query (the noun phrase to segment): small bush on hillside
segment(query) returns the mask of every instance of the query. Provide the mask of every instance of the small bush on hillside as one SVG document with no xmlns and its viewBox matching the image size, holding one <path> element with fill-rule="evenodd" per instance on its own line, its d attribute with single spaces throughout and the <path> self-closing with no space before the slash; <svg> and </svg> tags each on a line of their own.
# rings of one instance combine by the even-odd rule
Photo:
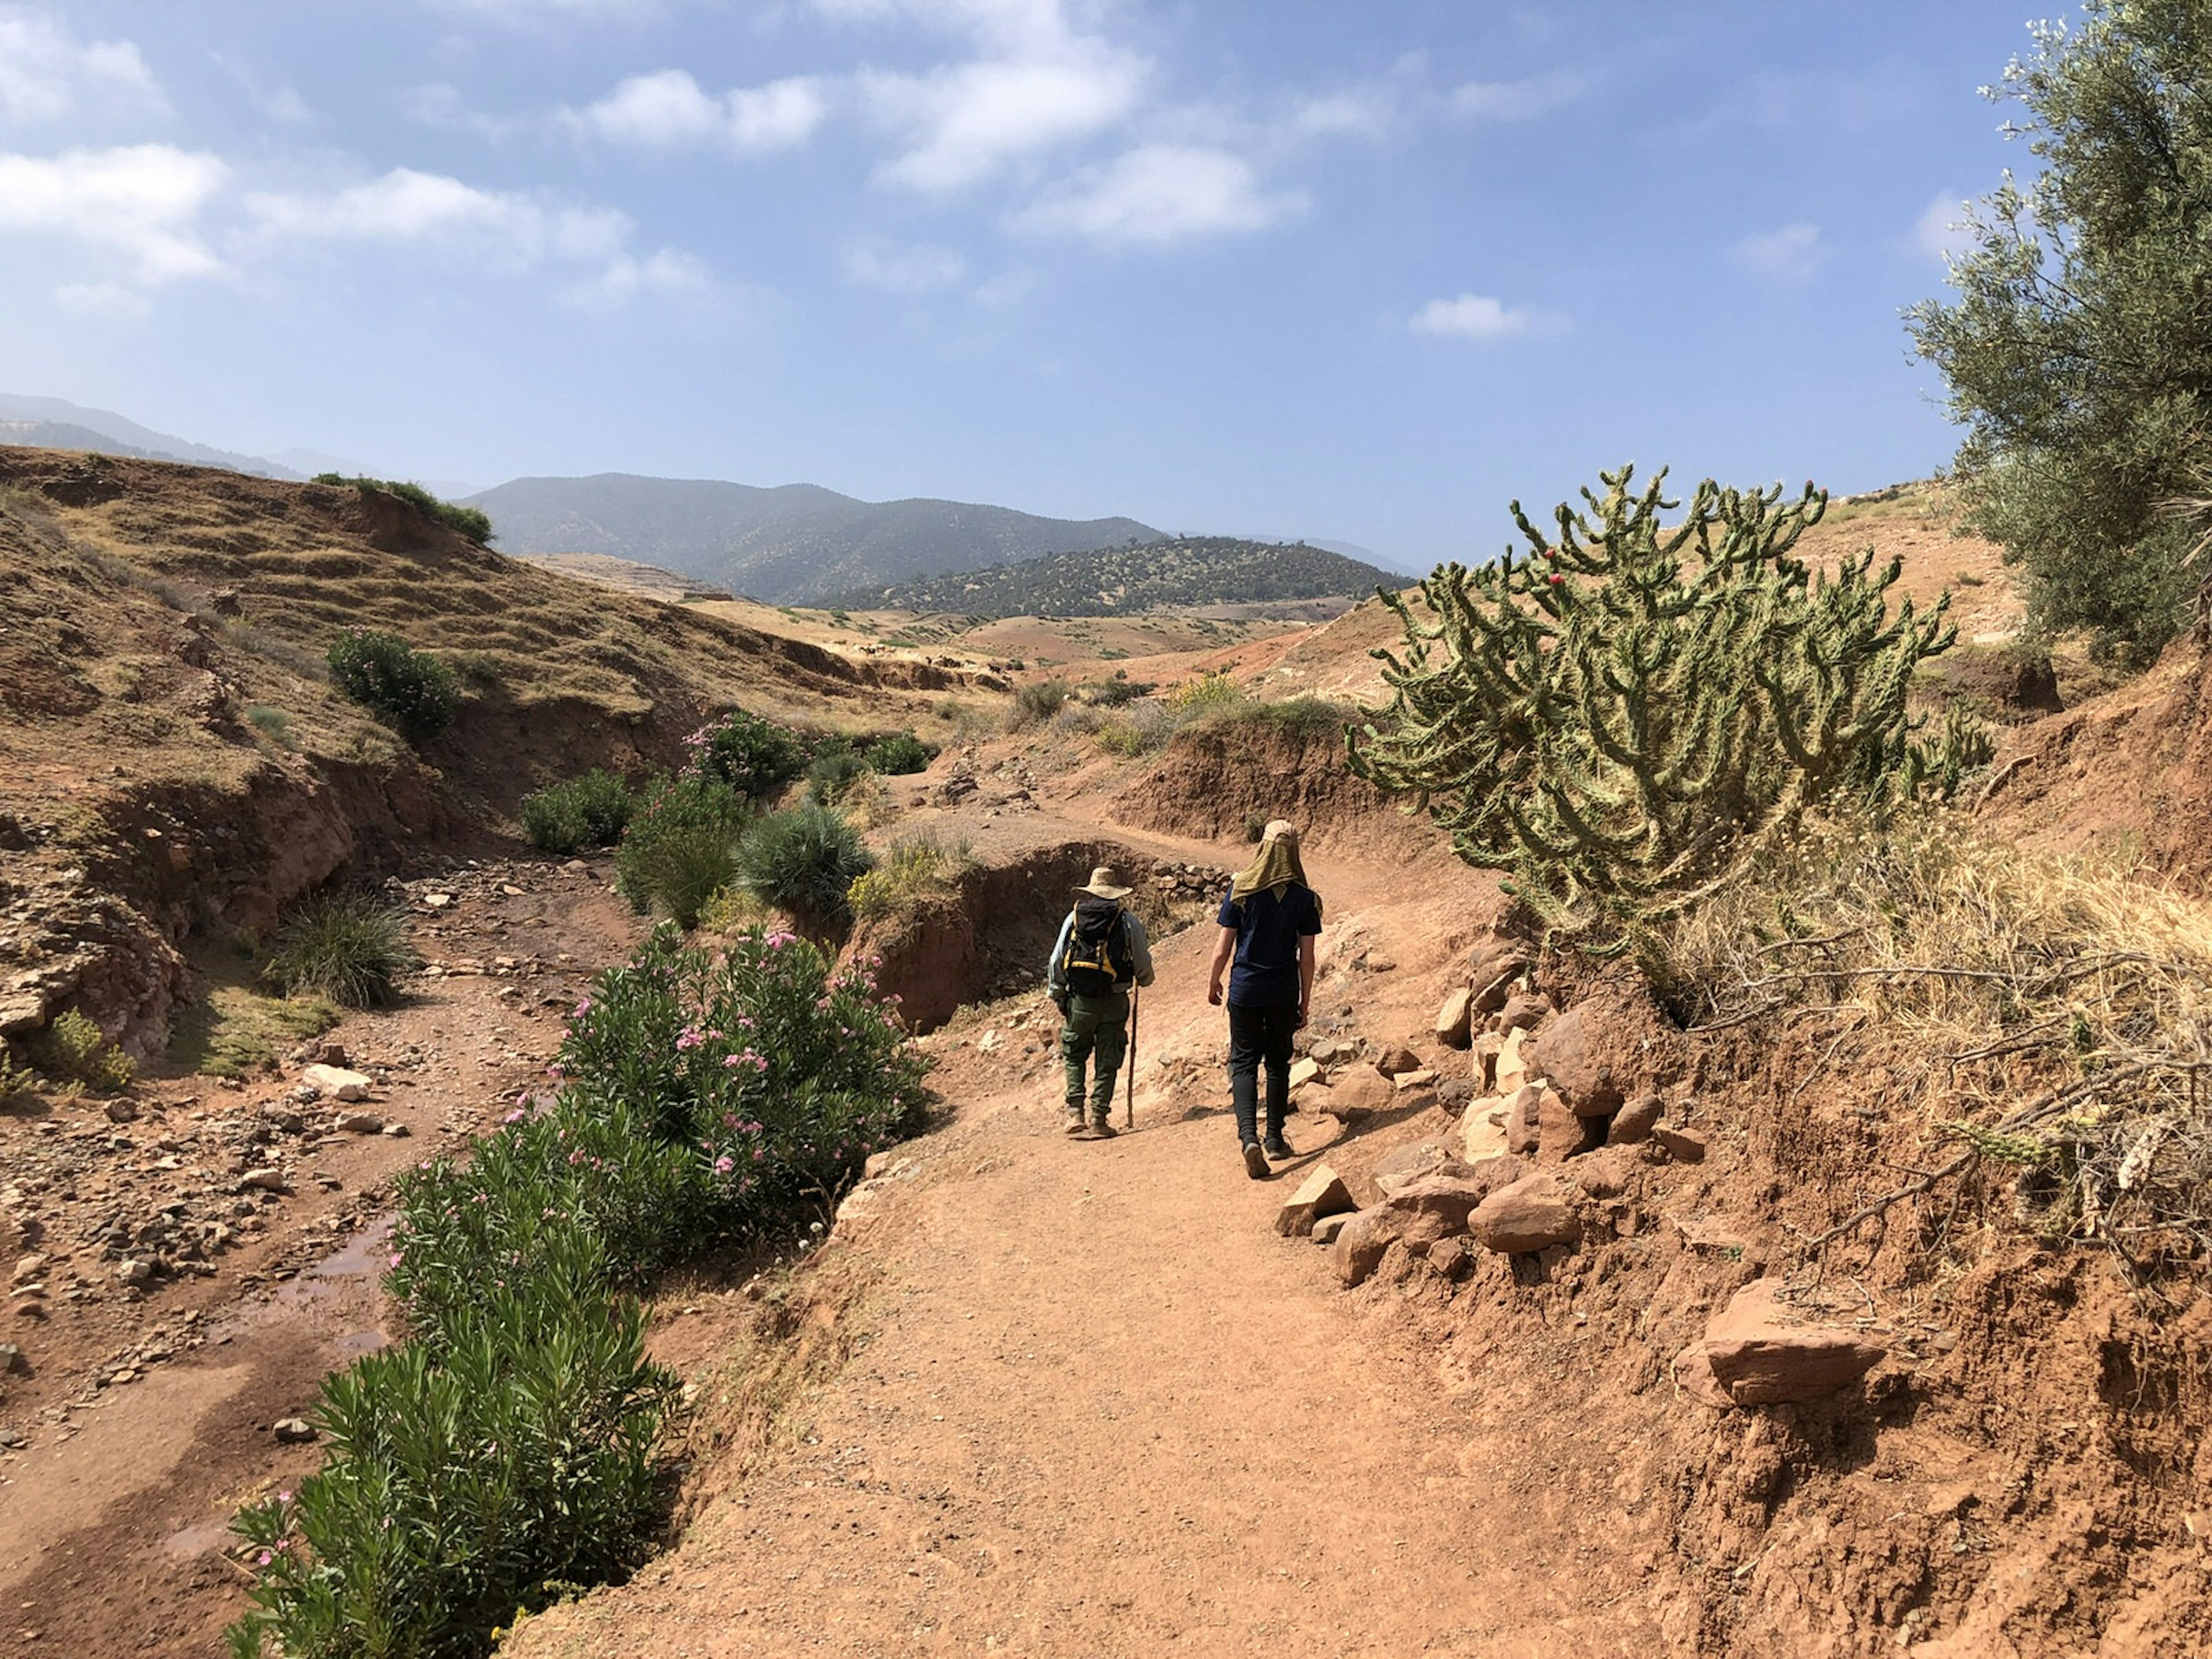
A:
<svg viewBox="0 0 2212 1659">
<path fill-rule="evenodd" d="M 0 1042 L 0 1107 L 19 1099 L 32 1097 L 37 1085 L 36 1075 L 32 1068 L 19 1062 L 3 1040 Z"/>
<path fill-rule="evenodd" d="M 1359 711 L 1355 708 L 1310 694 L 1273 702 L 1239 701 L 1200 717 L 1199 723 L 1211 726 L 1265 727 L 1302 740 L 1326 739 L 1333 743 L 1340 740 L 1345 727 Z"/>
<path fill-rule="evenodd" d="M 264 704 L 251 704 L 243 712 L 246 721 L 260 732 L 279 744 L 289 747 L 290 715 L 280 708 Z"/>
<path fill-rule="evenodd" d="M 339 891 L 308 897 L 295 906 L 282 922 L 262 978 L 288 996 L 313 994 L 351 1007 L 380 1007 L 398 1000 L 399 980 L 420 963 L 408 938 L 403 913 L 371 895 L 357 891 Z"/>
<path fill-rule="evenodd" d="M 1240 706 L 1247 701 L 1244 691 L 1224 670 L 1206 672 L 1176 687 L 1164 699 L 1169 710 L 1185 720 L 1215 715 Z"/>
<path fill-rule="evenodd" d="M 659 851 L 662 842 L 681 838 L 694 848 L 719 841 L 732 842 L 752 815 L 749 802 L 728 783 L 688 770 L 672 776 L 662 775 L 649 781 L 639 793 L 617 850 L 617 887 L 636 913 L 642 915 L 666 898 L 661 888 L 673 869 L 681 872 L 690 854 L 672 854 L 665 860 Z"/>
<path fill-rule="evenodd" d="M 128 1087 L 135 1075 L 135 1063 L 107 1040 L 97 1024 L 79 1011 L 69 1009 L 54 1018 L 33 1042 L 33 1061 L 47 1076 L 100 1093 L 114 1093 Z"/>
<path fill-rule="evenodd" d="M 854 881 L 872 867 L 873 860 L 853 826 L 836 811 L 811 803 L 762 818 L 747 831 L 738 850 L 739 880 L 757 897 L 806 921 L 824 926 L 837 926 L 849 915 L 848 894 Z"/>
<path fill-rule="evenodd" d="M 1071 688 L 1064 679 L 1052 678 L 1027 684 L 1017 689 L 1012 724 L 1018 728 L 1045 723 L 1057 714 L 1070 697 Z"/>
<path fill-rule="evenodd" d="M 1089 684 L 1078 688 L 1078 696 L 1082 702 L 1093 707 L 1110 708 L 1120 708 L 1151 693 L 1158 688 L 1153 683 L 1133 681 L 1127 678 L 1125 672 L 1117 672 L 1115 677 L 1106 681 Z"/>
<path fill-rule="evenodd" d="M 854 784 L 872 771 L 861 753 L 842 746 L 823 750 L 811 763 L 806 772 L 808 799 L 815 804 L 825 807 L 836 805 Z"/>
<path fill-rule="evenodd" d="M 849 907 L 856 917 L 875 921 L 907 910 L 923 899 L 949 892 L 960 874 L 973 866 L 972 855 L 965 841 L 945 843 L 933 831 L 925 830 L 894 842 L 873 868 L 854 879 L 848 890 Z"/>
<path fill-rule="evenodd" d="M 415 482 L 382 480 L 364 477 L 347 477 L 334 472 L 317 475 L 313 482 L 328 485 L 349 484 L 362 493 L 379 493 L 403 499 L 477 544 L 488 544 L 493 535 L 492 521 L 482 509 L 445 501 Z"/>
<path fill-rule="evenodd" d="M 649 896 L 649 900 L 687 931 L 696 927 L 710 902 L 737 878 L 741 831 L 724 826 L 701 825 L 675 828 L 655 836 L 640 849 L 629 866 L 638 885 Z"/>
<path fill-rule="evenodd" d="M 909 730 L 883 738 L 866 746 L 861 754 L 869 768 L 883 775 L 903 775 L 927 770 L 936 751 Z"/>
<path fill-rule="evenodd" d="M 1109 752 L 1129 758 L 1152 751 L 1164 745 L 1183 724 L 1170 709 L 1157 702 L 1145 701 L 1130 704 L 1117 714 L 1099 720 L 1094 734 L 1100 747 Z"/>
<path fill-rule="evenodd" d="M 413 743 L 428 742 L 451 726 L 458 707 L 458 695 L 451 672 L 441 663 L 394 635 L 357 628 L 346 630 L 329 648 L 328 665 L 335 684 L 343 694 Z"/>
<path fill-rule="evenodd" d="M 526 833 L 533 845 L 553 853 L 571 854 L 582 849 L 611 846 L 620 841 L 634 805 L 627 783 L 619 776 L 600 769 L 550 785 L 523 798 L 520 812 Z"/>
<path fill-rule="evenodd" d="M 742 709 L 735 709 L 693 732 L 685 741 L 690 757 L 686 767 L 708 780 L 726 784 L 750 800 L 760 800 L 782 783 L 800 775 L 807 762 L 807 748 L 795 732 Z"/>
</svg>

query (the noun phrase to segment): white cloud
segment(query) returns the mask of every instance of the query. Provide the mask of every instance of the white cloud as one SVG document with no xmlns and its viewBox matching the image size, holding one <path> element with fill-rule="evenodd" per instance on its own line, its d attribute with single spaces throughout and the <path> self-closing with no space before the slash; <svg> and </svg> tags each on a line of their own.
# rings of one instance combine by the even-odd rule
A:
<svg viewBox="0 0 2212 1659">
<path fill-rule="evenodd" d="M 434 9 L 474 14 L 511 23 L 523 23 L 548 15 L 575 16 L 644 16 L 661 9 L 660 0 L 426 0 Z"/>
<path fill-rule="evenodd" d="M 1290 125 L 1297 135 L 1315 137 L 1345 137 L 1378 138 L 1389 134 L 1399 117 L 1397 101 L 1388 88 L 1372 83 L 1305 100 L 1294 109 Z"/>
<path fill-rule="evenodd" d="M 1450 299 L 1440 298 L 1430 301 L 1412 319 L 1409 326 L 1415 331 L 1439 336 L 1474 339 L 1489 339 L 1508 337 L 1528 333 L 1544 319 L 1533 309 L 1508 307 L 1500 300 L 1469 292 Z"/>
<path fill-rule="evenodd" d="M 401 91 L 394 100 L 402 115 L 423 125 L 446 131 L 470 132 L 496 143 L 514 137 L 537 125 L 532 118 L 495 116 L 469 109 L 459 89 L 448 82 L 429 82 Z"/>
<path fill-rule="evenodd" d="M 1915 222 L 1912 239 L 1916 247 L 1931 259 L 1948 261 L 1969 251 L 1975 244 L 1967 223 L 1971 206 L 1963 198 L 1947 191 L 1935 196 Z"/>
<path fill-rule="evenodd" d="M 618 210 L 544 204 L 522 193 L 480 189 L 454 178 L 400 167 L 362 183 L 323 192 L 252 192 L 242 203 L 256 229 L 248 244 L 261 252 L 290 243 L 355 243 L 422 247 L 493 271 L 520 271 L 555 265 L 575 273 L 559 291 L 567 299 L 591 304 L 616 304 L 640 296 L 671 295 L 702 290 L 709 285 L 706 270 L 694 257 L 672 249 L 641 255 L 629 247 L 634 222 Z"/>
<path fill-rule="evenodd" d="M 1230 152 L 1196 147 L 1154 144 L 1127 151 L 1107 167 L 1085 169 L 1016 216 L 1015 228 L 1045 234 L 1075 234 L 1109 246 L 1163 245 L 1202 236 L 1261 229 L 1304 210 L 1305 198 L 1299 192 L 1264 193 L 1251 163 Z"/>
<path fill-rule="evenodd" d="M 52 158 L 0 154 L 0 231 L 41 234 L 74 241 L 121 258 L 132 281 L 143 285 L 222 275 L 228 269 L 200 236 L 198 222 L 203 210 L 225 185 L 228 170 L 218 158 L 166 145 L 148 144 L 100 150 L 74 149 Z"/>
<path fill-rule="evenodd" d="M 1507 122 L 1531 120 L 1578 100 L 1587 88 L 1583 78 L 1570 72 L 1555 70 L 1511 82 L 1467 82 L 1453 90 L 1448 100 L 1455 112 L 1468 118 Z"/>
<path fill-rule="evenodd" d="M 859 285 L 895 292 L 918 293 L 961 281 L 966 272 L 965 258 L 953 250 L 927 244 L 902 246 L 872 239 L 855 245 L 846 256 L 845 269 L 848 279 Z"/>
<path fill-rule="evenodd" d="M 967 35 L 1003 53 L 1019 56 L 1050 55 L 1064 51 L 1079 37 L 1060 0 L 811 0 L 815 11 L 842 22 L 902 21 L 944 32 Z"/>
<path fill-rule="evenodd" d="M 64 284 L 55 290 L 54 299 L 63 308 L 88 315 L 109 317 L 131 321 L 141 320 L 150 313 L 150 302 L 143 292 L 118 283 Z"/>
<path fill-rule="evenodd" d="M 58 119 L 74 112 L 82 101 L 125 104 L 157 110 L 166 108 L 160 89 L 136 45 L 125 40 L 80 46 L 54 19 L 24 8 L 0 8 L 0 120 L 20 124 Z"/>
<path fill-rule="evenodd" d="M 1772 280 L 1796 283 L 1810 279 L 1823 261 L 1826 251 L 1820 246 L 1818 226 L 1800 221 L 1771 232 L 1751 234 L 1737 243 L 1732 252 L 1736 262 L 1756 275 Z"/>
<path fill-rule="evenodd" d="M 576 130 L 608 141 L 645 148 L 677 149 L 718 143 L 741 153 L 757 153 L 802 144 L 821 124 L 826 106 L 818 82 L 809 77 L 791 77 L 756 88 L 734 90 L 719 98 L 704 92 L 687 71 L 673 69 L 626 79 L 605 97 L 580 112 L 568 112 L 566 120 Z"/>
<path fill-rule="evenodd" d="M 945 193 L 974 185 L 1025 158 L 1099 133 L 1133 112 L 1139 100 L 1146 67 L 1140 61 L 1098 42 L 1052 58 L 988 59 L 942 67 L 921 76 L 863 70 L 856 81 L 864 106 L 874 121 L 906 139 L 907 150 L 878 170 L 881 182 L 927 193 Z"/>
</svg>

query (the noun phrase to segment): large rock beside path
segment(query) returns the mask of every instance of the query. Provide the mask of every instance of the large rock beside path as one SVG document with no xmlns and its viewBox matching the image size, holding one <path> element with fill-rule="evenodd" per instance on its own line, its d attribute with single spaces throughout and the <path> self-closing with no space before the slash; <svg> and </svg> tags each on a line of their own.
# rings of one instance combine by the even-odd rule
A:
<svg viewBox="0 0 2212 1659">
<path fill-rule="evenodd" d="M 1540 1251 L 1555 1244 L 1571 1244 L 1580 1239 L 1580 1222 L 1565 1191 L 1550 1174 L 1538 1173 L 1518 1179 L 1486 1197 L 1469 1216 L 1469 1230 L 1479 1243 L 1490 1249 L 1507 1255 Z"/>
<path fill-rule="evenodd" d="M 1715 1408 L 1817 1401 L 1855 1382 L 1884 1358 L 1887 1348 L 1866 1333 L 1822 1321 L 1819 1309 L 1795 1307 L 1781 1299 L 1784 1281 L 1768 1277 L 1743 1286 L 1708 1323 L 1705 1336 L 1678 1353 L 1671 1365 L 1674 1379 L 1692 1398 Z"/>
<path fill-rule="evenodd" d="M 1466 1233 L 1470 1214 L 1498 1186 L 1518 1175 L 1521 1167 L 1514 1159 L 1502 1158 L 1465 1176 L 1431 1174 L 1352 1216 L 1338 1234 L 1334 1248 L 1335 1266 L 1345 1285 L 1355 1286 L 1371 1275 L 1391 1244 L 1399 1242 L 1417 1257 L 1440 1239 Z"/>
<path fill-rule="evenodd" d="M 1434 1034 L 1439 1042 L 1454 1048 L 1463 1049 L 1470 1045 L 1472 993 L 1465 987 L 1460 987 L 1448 994 L 1439 1009 L 1434 1024 Z"/>
<path fill-rule="evenodd" d="M 1316 1165 L 1298 1188 L 1279 1207 L 1274 1224 L 1279 1234 L 1287 1237 L 1310 1236 L 1317 1221 L 1323 1217 L 1354 1210 L 1357 1206 L 1346 1183 L 1334 1169 L 1325 1164 Z"/>
<path fill-rule="evenodd" d="M 1601 1014 L 1587 1005 L 1572 1008 L 1559 1017 L 1535 1039 L 1531 1056 L 1533 1065 L 1562 1096 L 1577 1117 L 1607 1118 L 1622 1107 L 1626 1096 L 1619 1060 Z"/>
</svg>

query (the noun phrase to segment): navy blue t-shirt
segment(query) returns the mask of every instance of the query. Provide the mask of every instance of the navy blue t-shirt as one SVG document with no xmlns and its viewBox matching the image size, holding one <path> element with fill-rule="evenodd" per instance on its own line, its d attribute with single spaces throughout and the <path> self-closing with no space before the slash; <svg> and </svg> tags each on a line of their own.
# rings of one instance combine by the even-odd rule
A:
<svg viewBox="0 0 2212 1659">
<path fill-rule="evenodd" d="M 1300 999 L 1300 939 L 1321 933 L 1320 908 L 1312 890 L 1294 881 L 1284 886 L 1279 900 L 1272 888 L 1258 890 L 1241 902 L 1225 896 L 1217 919 L 1220 926 L 1237 929 L 1238 940 L 1227 990 L 1227 1002 L 1243 1008 L 1295 1006 Z"/>
</svg>

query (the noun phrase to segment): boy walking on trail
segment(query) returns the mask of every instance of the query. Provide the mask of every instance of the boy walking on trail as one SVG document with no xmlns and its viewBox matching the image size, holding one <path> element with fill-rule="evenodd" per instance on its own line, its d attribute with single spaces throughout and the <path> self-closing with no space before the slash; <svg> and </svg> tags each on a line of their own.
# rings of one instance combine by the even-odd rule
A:
<svg viewBox="0 0 2212 1659">
<path fill-rule="evenodd" d="M 1094 1060 L 1088 1092 L 1088 1134 L 1092 1138 L 1112 1138 L 1110 1115 L 1115 1082 L 1127 1050 L 1131 988 L 1152 985 L 1155 972 L 1143 923 L 1122 905 L 1133 890 L 1120 884 L 1111 866 L 1097 866 L 1060 930 L 1048 969 L 1048 993 L 1064 1019 L 1060 1041 L 1066 1084 L 1066 1133 L 1085 1134 L 1085 1069 Z"/>
<path fill-rule="evenodd" d="M 1207 1000 L 1223 1004 L 1224 970 L 1231 1040 L 1229 1066 L 1237 1129 L 1245 1168 L 1254 1180 L 1271 1175 L 1268 1159 L 1285 1159 L 1293 1155 L 1284 1137 L 1293 1034 L 1308 1021 L 1322 902 L 1305 880 L 1296 830 L 1286 820 L 1267 823 L 1252 863 L 1237 874 L 1217 917 L 1221 928 L 1211 967 Z M 1258 1072 L 1266 1073 L 1264 1141 L 1259 1127 Z"/>
</svg>

